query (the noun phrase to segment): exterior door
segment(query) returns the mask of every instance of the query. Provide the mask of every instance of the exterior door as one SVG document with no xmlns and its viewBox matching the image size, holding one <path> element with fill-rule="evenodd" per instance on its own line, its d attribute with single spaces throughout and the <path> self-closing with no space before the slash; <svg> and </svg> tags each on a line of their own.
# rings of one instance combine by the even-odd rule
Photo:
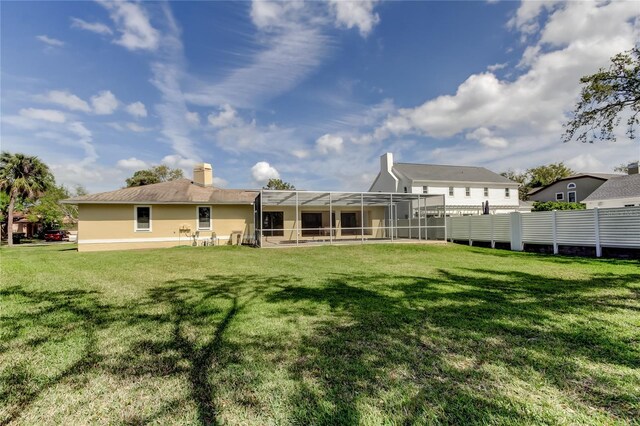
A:
<svg viewBox="0 0 640 426">
<path fill-rule="evenodd" d="M 301 215 L 302 232 L 302 236 L 316 236 L 321 235 L 322 221 L 322 213 L 314 213 L 303 212 Z"/>
</svg>

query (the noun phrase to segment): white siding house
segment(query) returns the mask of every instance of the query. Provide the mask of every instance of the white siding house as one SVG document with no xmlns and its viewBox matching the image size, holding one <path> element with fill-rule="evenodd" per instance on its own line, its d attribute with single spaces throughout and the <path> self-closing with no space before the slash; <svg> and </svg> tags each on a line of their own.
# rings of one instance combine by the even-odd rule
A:
<svg viewBox="0 0 640 426">
<path fill-rule="evenodd" d="M 440 194 L 445 196 L 446 209 L 448 214 L 482 214 L 482 204 L 488 201 L 491 213 L 506 213 L 521 210 L 518 194 L 518 188 L 519 184 L 508 179 L 483 167 L 458 166 L 402 163 L 394 163 L 392 153 L 386 153 L 380 157 L 380 171 L 369 190 L 371 192 L 384 192 Z M 527 212 L 530 208 L 524 208 Z"/>
<path fill-rule="evenodd" d="M 587 209 L 600 208 L 608 208 L 625 207 L 640 206 L 640 174 L 638 174 L 638 163 L 633 163 L 629 165 L 629 175 L 620 176 L 609 179 L 592 193 L 583 201 L 586 205 Z"/>
</svg>

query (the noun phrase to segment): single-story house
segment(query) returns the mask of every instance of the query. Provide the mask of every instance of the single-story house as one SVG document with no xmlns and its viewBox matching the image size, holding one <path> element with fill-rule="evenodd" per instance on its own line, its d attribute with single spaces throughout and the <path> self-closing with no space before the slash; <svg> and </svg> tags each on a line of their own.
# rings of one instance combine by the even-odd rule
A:
<svg viewBox="0 0 640 426">
<path fill-rule="evenodd" d="M 255 244 L 260 246 L 311 243 L 328 243 L 352 241 L 364 242 L 400 239 L 414 240 L 446 238 L 442 208 L 442 196 L 417 194 L 323 192 L 311 191 L 279 191 L 224 189 L 213 187 L 213 173 L 211 165 L 205 163 L 195 166 L 193 180 L 184 179 L 71 198 L 63 202 L 78 205 L 78 251 L 165 247 L 187 244 Z M 415 213 L 412 220 L 401 220 L 397 212 L 411 205 Z"/>
<path fill-rule="evenodd" d="M 559 180 L 551 184 L 542 187 L 534 188 L 527 194 L 531 201 L 548 202 L 554 201 L 563 202 L 581 202 L 608 180 L 615 177 L 624 176 L 619 174 L 593 173 L 580 173 Z"/>
<path fill-rule="evenodd" d="M 615 177 L 609 179 L 582 201 L 586 204 L 587 209 L 600 208 L 630 207 L 635 206 L 640 206 L 640 175 L 638 172 L 638 162 L 629 166 L 629 174 Z"/>
<path fill-rule="evenodd" d="M 530 211 L 530 207 L 526 205 L 521 206 L 518 195 L 519 184 L 483 167 L 406 163 L 398 163 L 394 162 L 392 153 L 386 153 L 380 157 L 380 170 L 369 190 L 371 192 L 381 191 L 386 192 L 439 195 L 444 196 L 447 215 L 474 214 L 483 214 L 483 203 L 489 202 L 489 209 L 491 213 L 507 213 L 517 211 Z"/>
</svg>

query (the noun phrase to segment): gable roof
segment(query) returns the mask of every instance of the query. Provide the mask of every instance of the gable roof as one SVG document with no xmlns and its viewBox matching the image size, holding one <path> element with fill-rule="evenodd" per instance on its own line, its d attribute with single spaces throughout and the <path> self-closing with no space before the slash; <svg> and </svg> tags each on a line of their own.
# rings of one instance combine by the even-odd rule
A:
<svg viewBox="0 0 640 426">
<path fill-rule="evenodd" d="M 91 203 L 118 204 L 252 204 L 259 193 L 254 191 L 214 188 L 216 187 L 204 187 L 196 184 L 188 179 L 184 178 L 177 180 L 142 186 L 125 188 L 113 191 L 70 198 L 62 202 L 69 204 L 87 204 Z"/>
<path fill-rule="evenodd" d="M 620 175 L 609 179 L 582 201 L 595 201 L 611 199 L 640 197 L 640 174 L 634 174 L 630 175 Z"/>
<path fill-rule="evenodd" d="M 607 180 L 616 177 L 620 177 L 627 176 L 620 174 L 598 173 L 580 173 L 564 178 L 559 179 L 556 181 L 548 185 L 531 189 L 528 193 L 528 195 L 532 195 L 544 189 L 548 188 L 557 183 L 569 180 L 573 180 L 581 178 L 588 177 L 594 178 L 606 181 Z"/>
<path fill-rule="evenodd" d="M 405 163 L 394 163 L 392 171 L 396 171 L 410 179 L 416 181 L 434 181 L 457 182 L 496 183 L 505 184 L 513 184 L 517 185 L 517 183 L 506 178 L 483 167 L 442 165 Z"/>
</svg>

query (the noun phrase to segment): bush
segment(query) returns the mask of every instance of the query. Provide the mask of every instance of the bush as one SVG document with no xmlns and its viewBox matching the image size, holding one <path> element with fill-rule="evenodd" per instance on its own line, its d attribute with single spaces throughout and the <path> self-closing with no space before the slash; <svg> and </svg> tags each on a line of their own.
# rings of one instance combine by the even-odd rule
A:
<svg viewBox="0 0 640 426">
<path fill-rule="evenodd" d="M 582 210 L 586 209 L 586 205 L 582 203 L 572 202 L 534 202 L 533 206 L 532 211 L 542 211 L 565 210 Z"/>
</svg>

